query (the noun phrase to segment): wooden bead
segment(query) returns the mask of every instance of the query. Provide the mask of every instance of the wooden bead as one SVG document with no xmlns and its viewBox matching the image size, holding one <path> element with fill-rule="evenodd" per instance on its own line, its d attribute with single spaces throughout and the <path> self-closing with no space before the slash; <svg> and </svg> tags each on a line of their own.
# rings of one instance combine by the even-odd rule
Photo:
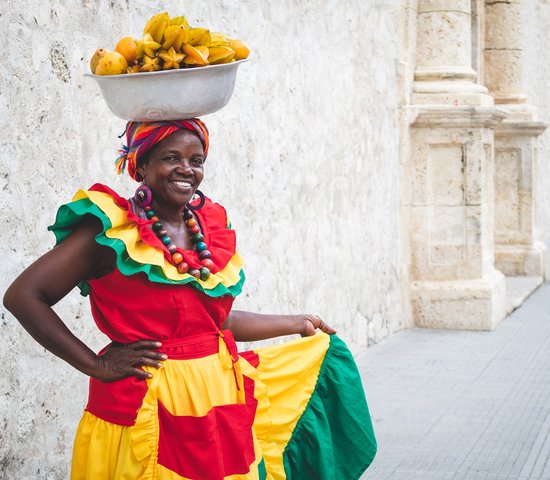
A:
<svg viewBox="0 0 550 480">
<path fill-rule="evenodd" d="M 166 236 L 161 237 L 161 241 L 167 246 L 171 244 L 171 240 L 169 236 L 165 235 Z"/>
<path fill-rule="evenodd" d="M 181 264 L 179 263 L 183 262 L 183 257 L 181 253 L 177 252 L 175 253 L 173 253 L 171 257 L 172 262 L 176 265 Z"/>
<path fill-rule="evenodd" d="M 159 220 L 158 216 L 155 215 L 151 217 L 150 220 L 151 220 L 155 222 L 159 222 Z"/>
<path fill-rule="evenodd" d="M 171 244 L 167 246 L 168 251 L 172 254 L 176 253 L 177 249 L 176 245 L 175 244 Z"/>
<path fill-rule="evenodd" d="M 196 243 L 204 241 L 204 236 L 200 233 L 195 233 L 197 234 L 193 234 L 191 240 L 194 243 Z"/>
<path fill-rule="evenodd" d="M 198 254 L 200 260 L 207 259 L 211 258 L 211 252 L 208 250 L 204 250 L 200 252 L 199 255 Z"/>
<path fill-rule="evenodd" d="M 206 243 L 202 242 L 198 242 L 195 246 L 195 248 L 197 252 L 201 252 L 207 249 L 207 247 Z"/>
<path fill-rule="evenodd" d="M 214 268 L 214 264 L 212 260 L 207 258 L 202 260 L 200 262 L 202 266 L 208 268 L 211 272 Z"/>
<path fill-rule="evenodd" d="M 158 232 L 159 231 L 162 229 L 163 229 L 163 224 L 159 222 L 157 222 L 153 224 L 153 230 Z"/>
<path fill-rule="evenodd" d="M 198 226 L 196 225 L 194 226 L 189 229 L 192 234 L 200 233 L 200 230 Z"/>
<path fill-rule="evenodd" d="M 200 279 L 204 281 L 205 281 L 209 278 L 210 274 L 210 270 L 208 268 L 204 267 L 203 266 L 200 270 Z"/>
<path fill-rule="evenodd" d="M 182 262 L 177 265 L 177 269 L 179 273 L 183 274 L 188 272 L 189 270 L 189 266 L 186 262 Z"/>
<path fill-rule="evenodd" d="M 188 271 L 188 273 L 196 278 L 200 278 L 200 270 L 196 269 L 192 269 Z"/>
<path fill-rule="evenodd" d="M 147 211 L 145 212 L 152 210 L 152 207 L 150 206 L 147 206 L 143 207 L 144 211 Z"/>
<path fill-rule="evenodd" d="M 192 218 L 188 220 L 187 219 L 186 223 L 188 227 L 192 227 L 197 225 L 197 222 Z"/>
</svg>

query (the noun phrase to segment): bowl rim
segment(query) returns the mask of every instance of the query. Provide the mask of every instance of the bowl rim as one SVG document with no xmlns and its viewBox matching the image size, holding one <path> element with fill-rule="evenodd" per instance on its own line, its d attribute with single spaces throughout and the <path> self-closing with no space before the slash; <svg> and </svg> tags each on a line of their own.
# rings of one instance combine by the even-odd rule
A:
<svg viewBox="0 0 550 480">
<path fill-rule="evenodd" d="M 84 73 L 85 77 L 110 81 L 116 79 L 130 78 L 134 79 L 155 76 L 176 75 L 187 71 L 187 73 L 205 71 L 217 68 L 219 69 L 236 67 L 243 63 L 248 62 L 248 58 L 233 62 L 222 64 L 209 65 L 196 67 L 176 69 L 163 70 L 152 72 L 140 72 L 133 74 L 103 75 L 96 75 L 92 73 Z"/>
</svg>

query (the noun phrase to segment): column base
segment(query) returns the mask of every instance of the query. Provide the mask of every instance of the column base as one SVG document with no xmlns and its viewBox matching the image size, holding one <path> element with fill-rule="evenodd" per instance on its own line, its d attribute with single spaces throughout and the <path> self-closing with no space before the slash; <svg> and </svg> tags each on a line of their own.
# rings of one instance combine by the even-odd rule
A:
<svg viewBox="0 0 550 480">
<path fill-rule="evenodd" d="M 537 276 L 541 277 L 545 280 L 547 277 L 547 248 L 543 242 L 538 241 L 531 245 L 524 245 L 520 244 L 512 245 L 495 245 L 495 267 L 506 276 Z"/>
<path fill-rule="evenodd" d="M 413 282 L 411 286 L 411 298 L 413 314 L 416 326 L 427 328 L 466 330 L 494 330 L 499 322 L 506 317 L 506 291 L 505 276 L 500 272 L 495 270 L 481 279 L 471 280 L 441 281 L 423 281 Z"/>
</svg>

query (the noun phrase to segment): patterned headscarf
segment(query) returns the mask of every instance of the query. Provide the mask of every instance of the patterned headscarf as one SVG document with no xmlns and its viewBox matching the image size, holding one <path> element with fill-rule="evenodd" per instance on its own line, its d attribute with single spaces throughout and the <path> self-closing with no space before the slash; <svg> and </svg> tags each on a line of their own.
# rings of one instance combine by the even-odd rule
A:
<svg viewBox="0 0 550 480">
<path fill-rule="evenodd" d="M 128 164 L 128 174 L 136 181 L 143 180 L 137 170 L 138 160 L 156 144 L 171 134 L 179 130 L 187 130 L 197 134 L 203 146 L 204 158 L 206 159 L 208 153 L 209 143 L 209 134 L 206 125 L 198 118 L 181 120 L 150 122 L 128 122 L 125 130 L 127 145 L 123 145 L 119 151 L 120 155 L 115 161 L 116 170 L 118 174 L 123 173 Z"/>
</svg>

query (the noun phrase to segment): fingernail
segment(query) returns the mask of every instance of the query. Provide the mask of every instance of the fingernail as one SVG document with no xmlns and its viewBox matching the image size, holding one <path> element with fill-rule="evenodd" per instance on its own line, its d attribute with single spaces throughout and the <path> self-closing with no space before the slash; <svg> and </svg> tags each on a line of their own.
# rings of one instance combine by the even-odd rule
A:
<svg viewBox="0 0 550 480">
<path fill-rule="evenodd" d="M 163 346 L 162 345 L 162 343 L 160 342 L 156 342 L 156 346 L 159 347 Z"/>
<path fill-rule="evenodd" d="M 163 368 L 164 366 L 164 364 L 160 363 L 158 363 L 158 368 Z"/>
<path fill-rule="evenodd" d="M 168 357 L 166 354 L 162 354 L 161 357 L 164 361 L 165 360 L 169 358 Z"/>
<path fill-rule="evenodd" d="M 150 373 L 147 374 L 148 378 L 152 378 L 154 376 Z"/>
</svg>

